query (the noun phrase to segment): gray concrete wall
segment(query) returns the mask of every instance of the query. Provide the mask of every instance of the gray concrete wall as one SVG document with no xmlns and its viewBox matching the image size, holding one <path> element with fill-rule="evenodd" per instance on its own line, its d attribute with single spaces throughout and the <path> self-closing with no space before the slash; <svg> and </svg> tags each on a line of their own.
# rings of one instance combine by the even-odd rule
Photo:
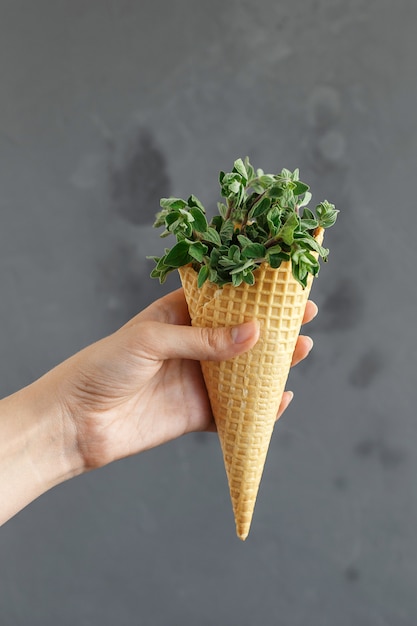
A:
<svg viewBox="0 0 417 626">
<path fill-rule="evenodd" d="M 217 173 L 245 154 L 266 170 L 298 167 L 319 200 L 326 196 L 341 209 L 339 223 L 327 236 L 331 255 L 313 289 L 322 314 L 309 328 L 316 344 L 311 357 L 291 374 L 289 385 L 297 394 L 273 438 L 250 537 L 245 544 L 237 541 L 217 437 L 193 435 L 61 485 L 29 506 L 0 530 L 0 626 L 104 626 L 151 625 L 414 626 L 417 622 L 417 441 L 415 237 L 415 170 L 417 163 L 416 3 L 411 0 L 365 0 L 153 1 L 5 0 L 0 1 L 0 391 L 8 395 L 83 346 L 113 330 L 152 300 L 178 285 L 174 278 L 163 288 L 147 277 L 151 267 L 145 256 L 163 248 L 151 226 L 160 196 L 195 193 L 209 206 L 218 201 Z"/>
</svg>

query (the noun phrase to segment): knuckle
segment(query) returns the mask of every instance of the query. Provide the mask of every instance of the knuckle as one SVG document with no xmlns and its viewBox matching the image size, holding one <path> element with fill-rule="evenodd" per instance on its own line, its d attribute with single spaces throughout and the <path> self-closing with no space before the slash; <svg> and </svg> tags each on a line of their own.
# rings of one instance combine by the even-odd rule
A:
<svg viewBox="0 0 417 626">
<path fill-rule="evenodd" d="M 172 322 L 173 313 L 172 312 L 172 308 L 166 306 L 166 303 L 161 299 L 155 303 L 155 312 L 154 314 L 155 320 L 161 323 L 167 324 Z"/>
<path fill-rule="evenodd" d="M 155 331 L 155 323 L 149 320 L 145 320 L 138 324 L 129 335 L 129 348 L 131 352 L 147 352 L 155 343 L 157 335 Z"/>
<path fill-rule="evenodd" d="M 224 338 L 224 334 L 219 329 L 207 328 L 201 328 L 201 339 L 203 344 L 209 355 L 211 355 L 223 351 L 225 346 Z"/>
</svg>

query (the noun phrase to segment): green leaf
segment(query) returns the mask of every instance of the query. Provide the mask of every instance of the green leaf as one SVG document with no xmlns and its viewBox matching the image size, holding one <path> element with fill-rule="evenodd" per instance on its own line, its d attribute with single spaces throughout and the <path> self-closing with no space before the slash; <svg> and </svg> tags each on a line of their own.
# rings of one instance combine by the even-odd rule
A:
<svg viewBox="0 0 417 626">
<path fill-rule="evenodd" d="M 173 269 L 173 268 L 166 266 L 164 262 L 165 257 L 160 258 L 156 257 L 146 257 L 148 258 L 152 258 L 157 264 L 155 268 L 152 271 L 150 275 L 153 278 L 158 278 L 161 284 L 165 282 L 167 276 Z"/>
<path fill-rule="evenodd" d="M 167 214 L 165 218 L 165 222 L 168 227 L 172 226 L 175 222 L 180 221 L 181 215 L 179 211 L 180 210 L 174 210 Z"/>
<path fill-rule="evenodd" d="M 329 250 L 320 245 L 314 237 L 307 233 L 295 233 L 295 239 L 299 245 L 300 243 L 309 250 L 317 252 L 322 258 L 326 258 L 328 256 Z"/>
<path fill-rule="evenodd" d="M 281 250 L 280 252 L 272 252 L 273 248 L 271 248 L 271 249 L 267 251 L 266 259 L 271 266 L 272 266 L 273 261 L 275 263 L 278 259 L 280 262 L 285 261 L 289 261 L 291 256 L 287 253 Z"/>
<path fill-rule="evenodd" d="M 160 206 L 164 208 L 173 209 L 181 209 L 187 206 L 187 204 L 183 199 L 172 197 L 168 197 L 170 198 L 161 198 L 160 202 Z"/>
<path fill-rule="evenodd" d="M 281 209 L 277 206 L 273 206 L 271 210 L 267 213 L 267 221 L 271 236 L 276 236 L 279 231 L 281 227 Z"/>
<path fill-rule="evenodd" d="M 303 256 L 303 261 L 306 265 L 308 269 L 308 271 L 314 275 L 315 276 L 318 274 L 320 267 L 318 260 L 309 252 L 305 252 Z"/>
<path fill-rule="evenodd" d="M 272 245 L 269 249 L 268 247 L 267 254 L 270 255 L 276 255 L 281 253 L 282 251 L 281 245 L 277 244 L 273 246 Z"/>
<path fill-rule="evenodd" d="M 193 230 L 202 233 L 207 231 L 208 226 L 206 218 L 203 212 L 198 207 L 194 207 L 190 209 L 190 213 L 194 220 L 193 226 Z"/>
<path fill-rule="evenodd" d="M 205 212 L 205 208 L 198 198 L 194 195 L 192 195 L 188 198 L 187 203 L 187 205 L 190 207 L 194 207 L 199 208 L 204 214 Z"/>
<path fill-rule="evenodd" d="M 255 219 L 257 218 L 267 211 L 268 211 L 271 205 L 271 199 L 265 196 L 253 205 L 249 213 L 249 219 Z"/>
<path fill-rule="evenodd" d="M 243 281 L 243 276 L 240 274 L 233 274 L 231 277 L 233 286 L 238 287 Z"/>
<path fill-rule="evenodd" d="M 300 181 L 295 181 L 294 184 L 295 185 L 293 189 L 294 194 L 298 196 L 303 194 L 309 190 L 309 186 L 306 184 Z"/>
<path fill-rule="evenodd" d="M 280 173 L 276 176 L 276 180 L 285 185 L 297 178 L 299 173 L 298 169 L 295 170 L 294 174 L 288 169 L 287 168 L 283 168 Z"/>
<path fill-rule="evenodd" d="M 208 266 L 204 265 L 200 268 L 197 279 L 197 284 L 198 288 L 201 288 L 205 281 L 208 279 L 210 271 Z"/>
<path fill-rule="evenodd" d="M 298 264 L 293 261 L 292 264 L 292 273 L 295 279 L 300 283 L 303 288 L 305 288 L 307 284 L 307 273 L 301 268 L 299 264 Z"/>
<path fill-rule="evenodd" d="M 278 269 L 280 266 L 282 262 L 282 258 L 278 255 L 276 254 L 272 254 L 268 253 L 266 259 L 270 266 L 274 269 Z"/>
<path fill-rule="evenodd" d="M 202 262 L 208 250 L 208 247 L 202 243 L 198 241 L 190 244 L 188 252 L 190 256 L 200 263 Z"/>
<path fill-rule="evenodd" d="M 307 205 L 308 205 L 312 198 L 312 195 L 308 190 L 304 195 L 303 199 L 298 203 L 299 208 L 303 207 Z"/>
<path fill-rule="evenodd" d="M 217 283 L 218 281 L 218 273 L 216 269 L 212 268 L 210 268 L 209 271 L 209 280 L 214 283 Z"/>
<path fill-rule="evenodd" d="M 234 173 L 225 174 L 222 181 L 221 188 L 222 196 L 228 198 L 233 195 L 237 195 L 241 192 L 242 184 L 242 178 L 238 173 L 234 172 Z"/>
<path fill-rule="evenodd" d="M 255 175 L 255 172 L 253 167 L 251 164 L 248 156 L 246 156 L 244 162 L 247 173 L 248 179 L 248 183 L 250 184 Z"/>
<path fill-rule="evenodd" d="M 303 219 L 310 220 L 314 220 L 316 219 L 314 214 L 310 209 L 306 208 L 303 210 L 302 217 Z"/>
<path fill-rule="evenodd" d="M 217 204 L 219 212 L 222 218 L 225 219 L 228 210 L 226 205 L 224 203 L 220 202 L 217 203 Z"/>
<path fill-rule="evenodd" d="M 219 233 L 214 228 L 210 227 L 202 234 L 202 239 L 217 246 L 220 246 L 222 242 Z"/>
<path fill-rule="evenodd" d="M 275 185 L 270 188 L 269 188 L 267 192 L 269 197 L 274 200 L 276 200 L 283 196 L 284 190 L 281 185 Z"/>
<path fill-rule="evenodd" d="M 271 187 L 274 184 L 275 178 L 273 175 L 264 175 L 263 173 L 258 177 L 257 181 L 263 189 L 267 189 Z"/>
<path fill-rule="evenodd" d="M 299 224 L 299 219 L 297 215 L 293 213 L 290 213 L 287 219 L 278 234 L 278 237 L 282 239 L 286 244 L 291 245 L 294 239 L 294 233 Z"/>
<path fill-rule="evenodd" d="M 241 254 L 242 258 L 249 259 L 263 259 L 266 253 L 266 249 L 264 245 L 257 243 L 250 243 L 242 249 L 242 253 Z"/>
<path fill-rule="evenodd" d="M 301 221 L 301 226 L 303 230 L 311 230 L 315 229 L 319 225 L 317 220 L 313 219 L 315 220 L 304 219 L 304 217 Z"/>
<path fill-rule="evenodd" d="M 309 267 L 309 266 L 313 267 L 317 264 L 317 260 L 310 251 L 302 251 L 299 258 L 302 263 Z"/>
<path fill-rule="evenodd" d="M 209 226 L 215 228 L 219 233 L 224 221 L 224 219 L 219 215 L 215 215 L 212 219 L 209 225 Z"/>
<path fill-rule="evenodd" d="M 168 253 L 165 258 L 165 265 L 173 268 L 177 268 L 186 265 L 191 262 L 192 258 L 189 253 L 189 249 L 190 245 L 187 241 L 183 240 L 175 245 Z"/>
<path fill-rule="evenodd" d="M 165 209 L 164 210 L 157 212 L 155 218 L 153 225 L 154 228 L 158 228 L 165 225 L 165 219 L 168 211 L 169 210 Z"/>
<path fill-rule="evenodd" d="M 233 260 L 237 264 L 240 260 L 240 254 L 241 252 L 239 248 L 236 244 L 231 245 L 231 246 L 228 251 L 228 258 Z"/>
<path fill-rule="evenodd" d="M 258 181 L 257 183 L 257 179 L 256 179 L 251 183 L 251 187 L 255 193 L 256 192 L 258 194 L 262 194 L 265 190 L 265 189 Z"/>
<path fill-rule="evenodd" d="M 160 271 L 167 267 L 165 261 L 165 256 L 164 256 L 159 259 L 155 259 L 156 261 L 156 268 L 154 268 L 158 271 Z"/>
<path fill-rule="evenodd" d="M 210 254 L 210 267 L 214 268 L 218 265 L 221 254 L 220 250 L 217 248 L 213 248 Z"/>
<path fill-rule="evenodd" d="M 242 264 L 230 270 L 230 274 L 232 275 L 237 273 L 242 272 L 248 268 L 252 268 L 254 264 L 252 259 L 248 260 L 242 265 Z"/>
<path fill-rule="evenodd" d="M 322 228 L 328 228 L 332 226 L 336 221 L 338 212 L 332 204 L 327 201 L 323 201 L 323 202 L 316 206 L 316 213 L 318 218 L 319 224 Z"/>
<path fill-rule="evenodd" d="M 302 215 L 301 224 L 302 228 L 309 230 L 316 229 L 319 224 L 317 219 L 312 211 L 306 208 L 304 208 Z"/>
<path fill-rule="evenodd" d="M 238 235 L 237 238 L 242 248 L 245 246 L 250 245 L 252 244 L 252 240 L 247 237 L 243 235 Z"/>
<path fill-rule="evenodd" d="M 242 178 L 243 180 L 243 184 L 244 182 L 245 186 L 248 180 L 248 174 L 245 166 L 243 160 L 239 158 L 234 163 L 233 171 L 238 173 Z"/>
<path fill-rule="evenodd" d="M 224 221 L 220 229 L 220 236 L 222 243 L 226 243 L 230 241 L 231 241 L 232 238 L 234 233 L 234 225 L 232 221 L 228 220 L 227 220 L 225 221 Z"/>
<path fill-rule="evenodd" d="M 248 271 L 243 274 L 243 281 L 249 285 L 253 285 L 255 282 L 255 277 L 252 271 Z"/>
</svg>

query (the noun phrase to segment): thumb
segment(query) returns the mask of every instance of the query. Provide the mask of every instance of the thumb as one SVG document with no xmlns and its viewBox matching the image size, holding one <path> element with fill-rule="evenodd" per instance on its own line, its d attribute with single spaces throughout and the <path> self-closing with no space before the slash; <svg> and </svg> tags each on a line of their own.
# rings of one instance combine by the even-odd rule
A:
<svg viewBox="0 0 417 626">
<path fill-rule="evenodd" d="M 218 361 L 230 359 L 248 350 L 255 345 L 259 338 L 259 324 L 257 320 L 253 320 L 234 327 L 202 328 L 152 322 L 147 323 L 147 332 L 141 334 L 141 339 L 146 346 L 146 350 L 149 356 L 162 360 L 181 358 L 196 360 Z"/>
</svg>

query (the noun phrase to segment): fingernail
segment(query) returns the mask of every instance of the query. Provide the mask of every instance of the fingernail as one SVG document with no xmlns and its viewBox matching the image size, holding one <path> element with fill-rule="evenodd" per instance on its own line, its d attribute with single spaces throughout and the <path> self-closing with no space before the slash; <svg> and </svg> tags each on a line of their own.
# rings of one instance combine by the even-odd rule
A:
<svg viewBox="0 0 417 626">
<path fill-rule="evenodd" d="M 254 326 L 253 322 L 248 322 L 232 328 L 231 335 L 233 343 L 238 344 L 244 343 L 248 340 L 253 337 L 254 333 Z"/>
<path fill-rule="evenodd" d="M 288 406 L 291 403 L 294 397 L 294 392 L 287 390 L 287 394 L 289 395 Z"/>
<path fill-rule="evenodd" d="M 311 337 L 307 336 L 306 335 L 306 339 L 308 342 L 309 343 L 308 352 L 310 352 L 314 345 L 313 339 Z"/>
</svg>

